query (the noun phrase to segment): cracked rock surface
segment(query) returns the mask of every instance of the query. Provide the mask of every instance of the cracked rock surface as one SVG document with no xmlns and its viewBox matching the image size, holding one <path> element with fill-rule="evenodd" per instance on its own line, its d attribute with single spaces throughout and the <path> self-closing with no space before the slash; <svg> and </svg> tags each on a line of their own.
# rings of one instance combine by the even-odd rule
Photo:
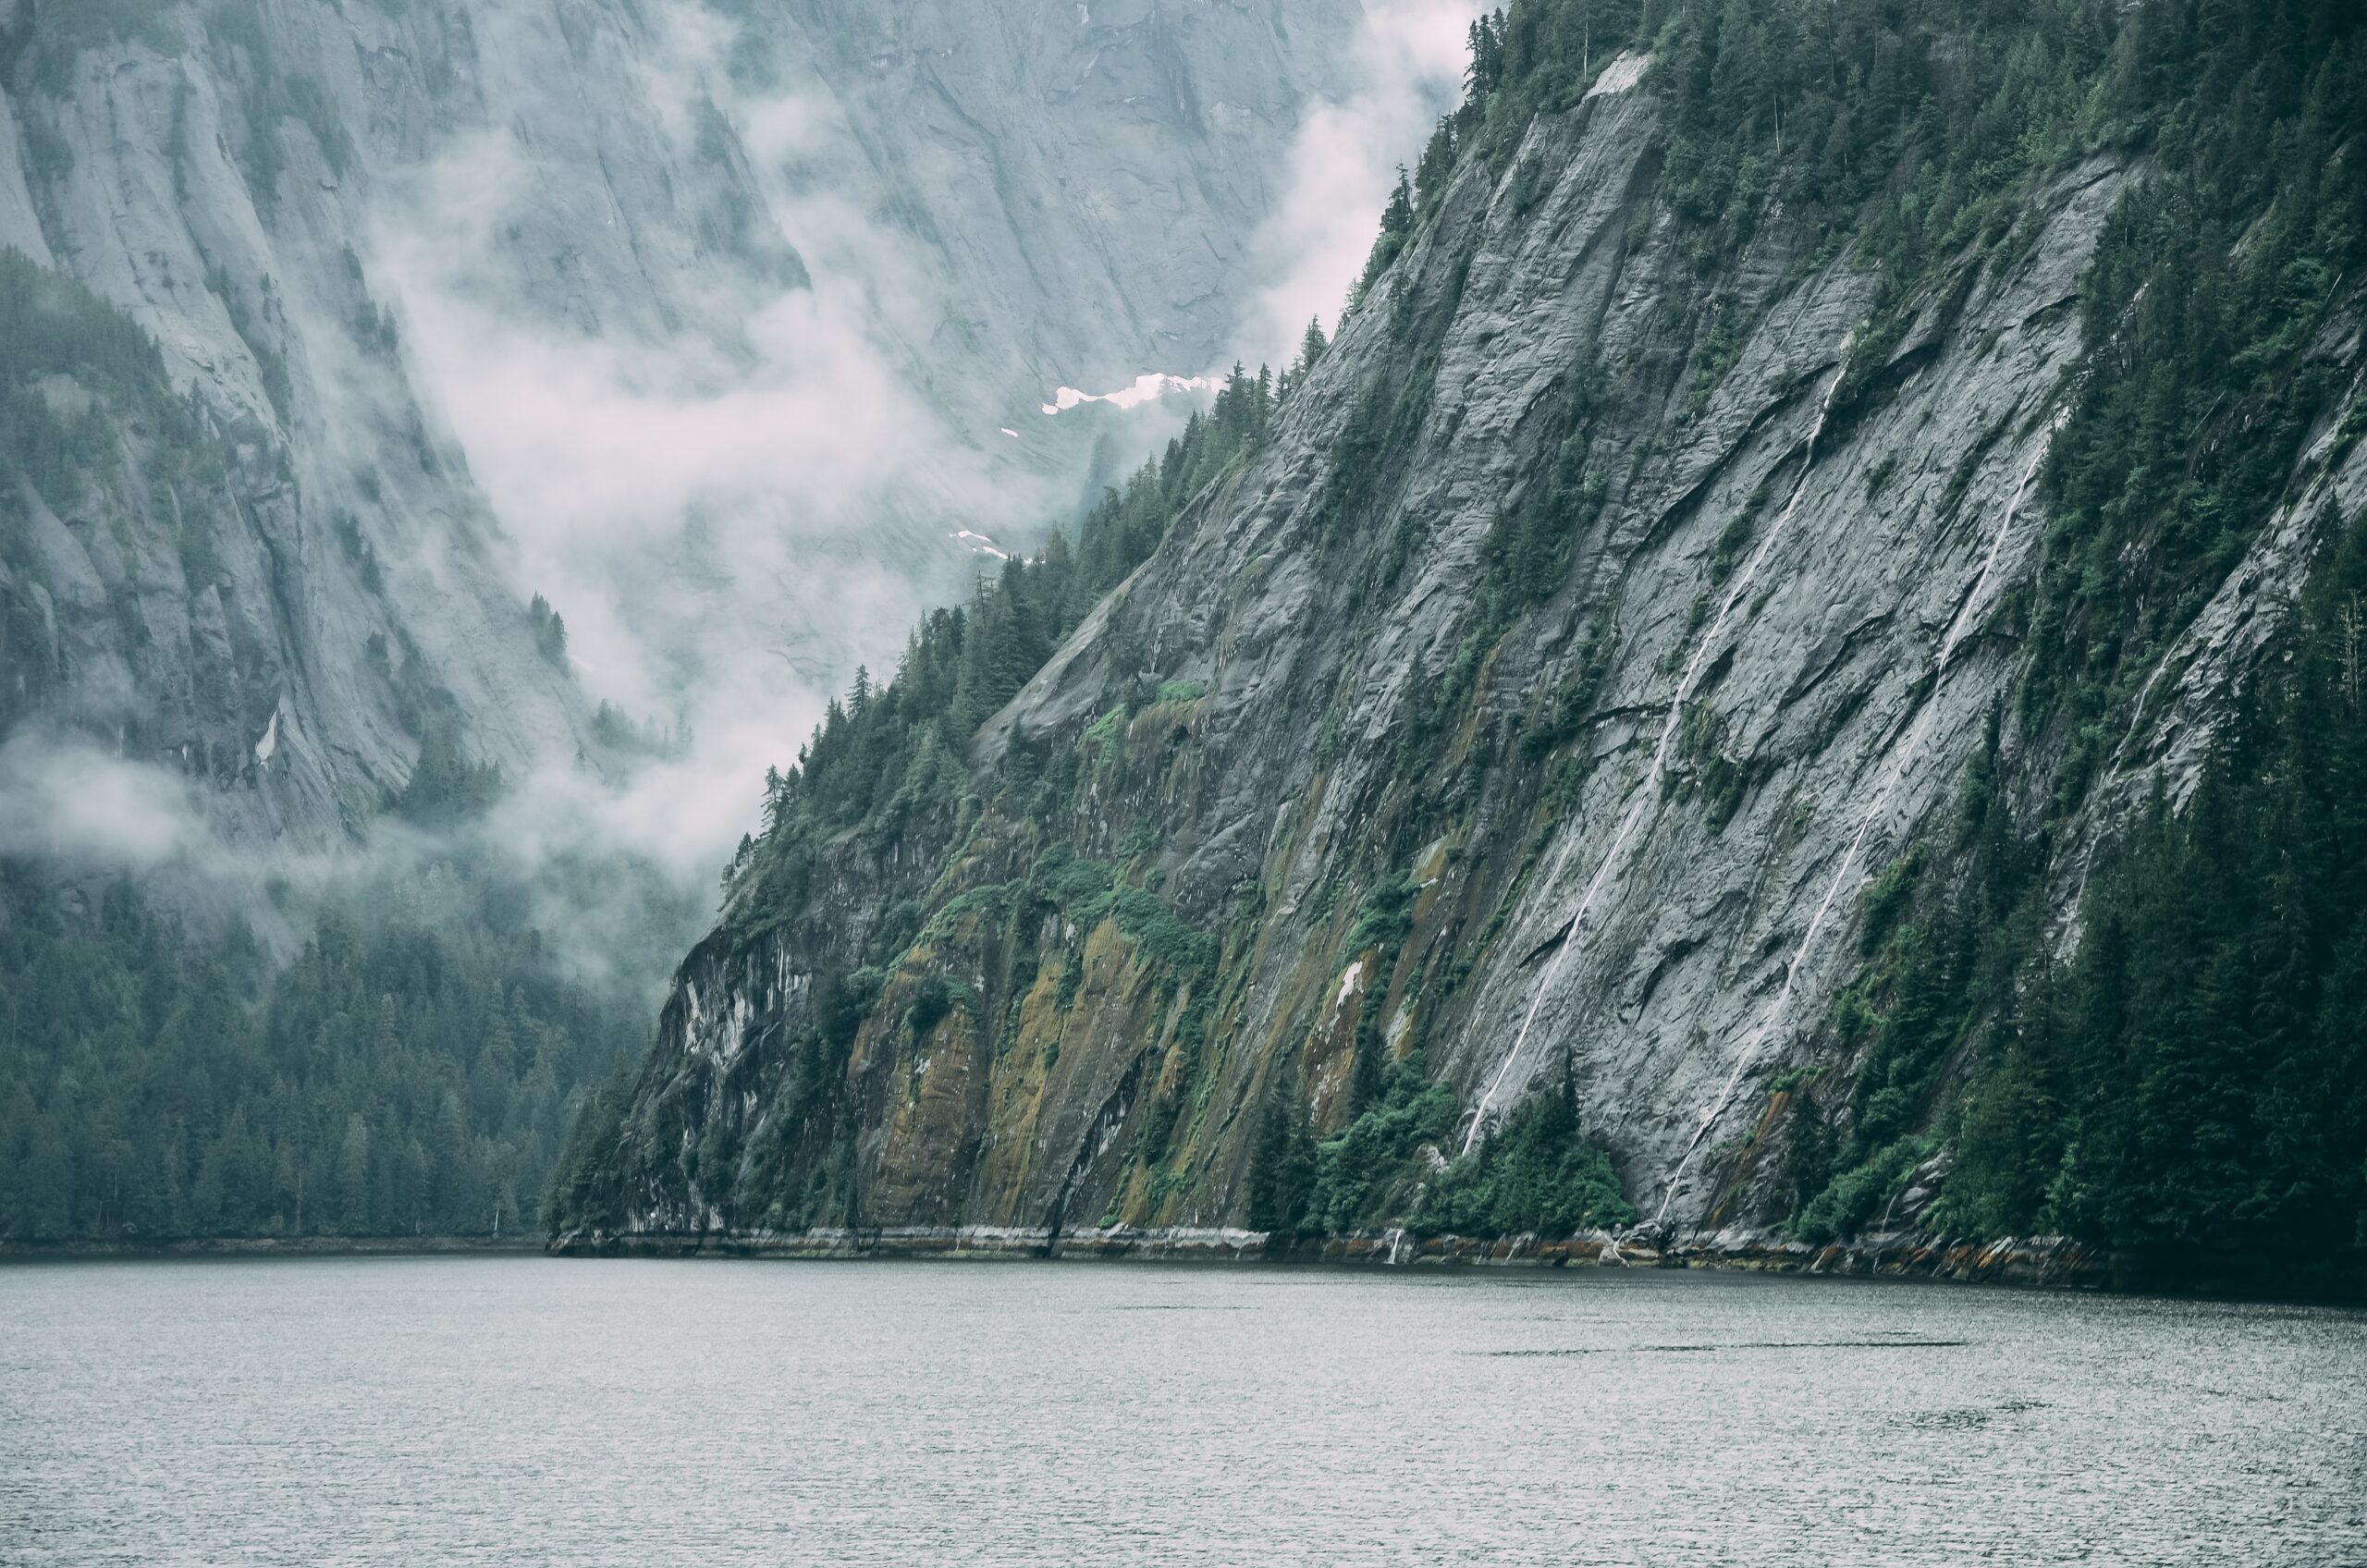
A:
<svg viewBox="0 0 2367 1568">
<path fill-rule="evenodd" d="M 1654 192 L 1662 141 L 1657 105 L 1631 71 L 1564 114 L 1540 118 L 1500 177 L 1468 165 L 1282 414 L 1271 441 L 1197 498 L 1152 556 L 973 741 L 974 770 L 1000 767 L 1013 745 L 1073 742 L 1133 680 L 1196 683 L 1204 695 L 1128 709 L 1121 766 L 1054 827 L 1097 854 L 1145 822 L 1157 833 L 1159 897 L 1222 947 L 1204 1045 L 1183 1038 L 1184 1004 L 1115 933 L 1044 929 L 1019 981 L 984 923 L 950 919 L 908 955 L 852 1047 L 850 1159 L 864 1225 L 1231 1226 L 1243 1220 L 1258 1112 L 1280 1084 L 1304 1084 L 1320 1131 L 1341 1125 L 1356 1024 L 1367 1014 L 1490 1120 L 1566 1072 L 1639 1212 L 1682 1227 L 1780 1219 L 1771 1173 L 1738 1162 L 1777 1074 L 1804 1065 L 1852 1070 L 1829 1013 L 1854 964 L 1861 889 L 1953 801 L 2018 653 L 2008 606 L 2037 568 L 2045 521 L 2033 481 L 2079 352 L 2079 283 L 2108 214 L 2139 168 L 2095 161 L 2036 194 L 2015 243 L 1950 267 L 1892 330 L 1872 332 L 1875 278 L 1775 218 L 1731 266 L 1699 276 Z M 696 1156 L 795 1135 L 785 1058 L 821 976 L 845 973 L 894 900 L 943 911 L 963 891 L 1025 876 L 1036 827 L 949 811 L 908 823 L 889 845 L 834 844 L 803 897 L 749 948 L 719 930 L 688 958 L 612 1159 L 632 1231 L 763 1231 L 754 1165 Z M 2367 472 L 2357 457 L 2305 477 L 2240 570 L 2164 662 L 2163 687 L 2094 811 L 2191 777 L 2214 713 L 2294 594 L 2324 492 L 2357 504 Z M 1490 529 L 1548 483 L 1574 432 L 1600 506 L 1573 525 L 1566 578 L 1496 642 L 1474 645 Z M 1418 883 L 1411 933 L 1393 956 L 1344 950 L 1361 892 L 1396 872 Z M 1126 1156 L 1183 1073 L 1196 1074 L 1170 1137 L 1181 1180 L 1147 1192 Z M 894 1020 L 920 972 L 956 975 L 979 1000 L 919 1039 Z M 1355 476 L 1337 472 L 1360 422 L 1411 411 Z M 1584 709 L 1543 759 L 1523 753 L 1564 692 L 1585 689 Z M 2057 848 L 2068 900 L 2083 844 Z M 1468 688 L 1439 730 L 1424 704 Z"/>
</svg>

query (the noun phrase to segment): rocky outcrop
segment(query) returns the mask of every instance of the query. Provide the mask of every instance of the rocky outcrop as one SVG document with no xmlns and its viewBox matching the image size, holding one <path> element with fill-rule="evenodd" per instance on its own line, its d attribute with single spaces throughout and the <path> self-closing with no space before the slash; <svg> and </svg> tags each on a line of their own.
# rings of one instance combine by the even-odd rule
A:
<svg viewBox="0 0 2367 1568">
<path fill-rule="evenodd" d="M 1262 1108 L 1301 1092 L 1320 1131 L 1344 1125 L 1359 1035 L 1398 1057 L 1417 1046 L 1466 1106 L 1462 1140 L 1564 1075 L 1662 1249 L 1712 1248 L 1777 1218 L 1783 1074 L 1853 1067 L 1829 1011 L 1852 969 L 1861 889 L 1956 792 L 2017 653 L 2014 604 L 2034 571 L 2045 521 L 2032 482 L 2079 364 L 2080 278 L 2116 200 L 2143 169 L 2099 159 L 2033 193 L 2006 242 L 1953 258 L 1905 300 L 1878 299 L 1876 275 L 1773 214 L 1743 251 L 1705 276 L 1657 190 L 1664 134 L 1656 100 L 1631 68 L 1530 129 L 1508 163 L 1467 161 L 1282 412 L 1269 443 L 1200 495 L 1150 558 L 973 741 L 973 799 L 827 845 L 800 895 L 718 931 L 685 962 L 653 1052 L 606 1135 L 609 1212 L 578 1243 L 724 1244 L 820 1226 L 953 1235 L 971 1226 L 1056 1237 L 1242 1224 Z M 2172 655 L 2120 768 L 2190 772 L 2214 699 L 2289 596 L 2312 511 L 2302 497 L 2261 539 L 2283 561 L 2238 577 Z M 1111 867 L 1136 904 L 1073 920 L 1057 888 L 1068 854 Z M 1074 791 L 1042 810 L 1012 803 L 1046 756 L 1078 758 Z M 2325 449 L 2303 491 L 2358 496 L 2367 462 Z M 2044 749 L 2009 734 L 2015 766 L 2044 779 Z M 1516 547 L 1530 519 L 1551 546 L 1536 565 Z M 916 1007 L 932 984 L 961 1005 Z"/>
</svg>

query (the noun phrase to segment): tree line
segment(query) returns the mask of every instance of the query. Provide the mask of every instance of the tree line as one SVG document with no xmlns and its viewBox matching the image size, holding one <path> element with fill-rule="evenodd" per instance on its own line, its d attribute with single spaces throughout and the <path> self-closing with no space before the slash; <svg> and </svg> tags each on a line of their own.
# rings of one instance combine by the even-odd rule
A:
<svg viewBox="0 0 2367 1568">
<path fill-rule="evenodd" d="M 325 911 L 293 962 L 276 963 L 243 921 L 208 937 L 157 911 L 127 883 L 105 889 L 90 917 L 67 912 L 44 876 L 19 862 L 0 862 L 0 1240 L 137 1240 L 215 1236 L 482 1235 L 530 1227 L 577 1092 L 644 1041 L 649 1000 L 634 987 L 596 986 L 570 977 L 517 889 L 491 885 L 441 864 Z"/>
</svg>

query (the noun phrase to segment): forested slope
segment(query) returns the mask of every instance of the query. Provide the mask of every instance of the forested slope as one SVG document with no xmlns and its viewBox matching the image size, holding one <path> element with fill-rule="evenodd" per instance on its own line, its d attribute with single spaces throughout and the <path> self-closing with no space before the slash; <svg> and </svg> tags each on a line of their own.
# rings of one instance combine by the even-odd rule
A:
<svg viewBox="0 0 2367 1568">
<path fill-rule="evenodd" d="M 1184 446 L 1115 507 L 1156 503 L 1157 548 L 1016 684 L 1076 613 L 1030 604 L 1031 565 L 924 635 L 893 681 L 857 693 L 778 779 L 715 930 L 684 962 L 651 1056 L 577 1125 L 551 1214 L 572 1245 L 856 1235 L 1247 1225 L 1279 1239 L 1394 1226 L 1476 1237 L 1657 1221 L 1641 1233 L 1817 1241 L 1920 1227 L 1968 1237 L 2062 1230 L 2100 1243 L 2226 1239 L 2319 1251 L 2357 1242 L 2367 1146 L 2359 1096 L 2356 648 L 2367 64 L 2351 6 L 1849 2 L 1760 6 L 1532 0 L 1476 29 L 1470 93 L 1391 206 L 1355 309 L 1238 445 Z"/>
</svg>

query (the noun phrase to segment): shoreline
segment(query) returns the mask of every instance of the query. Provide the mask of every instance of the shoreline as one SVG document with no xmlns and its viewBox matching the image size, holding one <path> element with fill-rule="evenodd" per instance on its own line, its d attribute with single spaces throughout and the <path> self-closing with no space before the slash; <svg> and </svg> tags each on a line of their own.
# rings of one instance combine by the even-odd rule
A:
<svg viewBox="0 0 2367 1568">
<path fill-rule="evenodd" d="M 465 1255 L 534 1256 L 548 1251 L 547 1238 L 529 1233 L 500 1237 L 432 1236 L 392 1237 L 190 1238 L 148 1241 L 144 1240 L 32 1242 L 0 1242 L 0 1263 L 128 1258 L 172 1258 L 383 1256 Z"/>
<path fill-rule="evenodd" d="M 1980 1244 L 1905 1231 L 1818 1246 L 1766 1231 L 1738 1229 L 1686 1232 L 1661 1240 L 1597 1231 L 1563 1238 L 1414 1236 L 1398 1228 L 1277 1243 L 1263 1232 L 1227 1228 L 1129 1228 L 1054 1232 L 1041 1228 L 965 1227 L 818 1228 L 803 1232 L 647 1232 L 560 1236 L 548 1245 L 554 1256 L 730 1257 L 813 1261 L 906 1258 L 970 1261 L 1129 1261 L 1220 1266 L 1315 1265 L 1355 1268 L 1603 1268 L 1699 1269 L 1830 1278 L 1880 1279 L 2109 1293 L 2206 1296 L 2367 1305 L 2367 1252 L 2356 1248 L 2325 1257 L 2194 1249 L 2156 1253 L 2101 1248 L 2063 1237 L 2021 1238 Z"/>
<path fill-rule="evenodd" d="M 803 1232 L 735 1231 L 440 1237 L 186 1238 L 152 1241 L 0 1242 L 0 1264 L 54 1261 L 401 1256 L 508 1256 L 770 1259 L 783 1261 L 1138 1262 L 1220 1267 L 1320 1267 L 1352 1268 L 1670 1268 L 1846 1279 L 1914 1280 L 2024 1289 L 2367 1306 L 2367 1248 L 2318 1257 L 2197 1249 L 2150 1253 L 2096 1247 L 2062 1237 L 2020 1238 L 1986 1244 L 1952 1241 L 1916 1231 L 1888 1232 L 1818 1246 L 1766 1231 L 1741 1229 L 1686 1232 L 1662 1239 L 1595 1231 L 1562 1238 L 1415 1236 L 1398 1228 L 1278 1243 L 1266 1233 L 1233 1228 L 1126 1226 L 1056 1232 L 1040 1227 L 818 1227 Z"/>
</svg>

